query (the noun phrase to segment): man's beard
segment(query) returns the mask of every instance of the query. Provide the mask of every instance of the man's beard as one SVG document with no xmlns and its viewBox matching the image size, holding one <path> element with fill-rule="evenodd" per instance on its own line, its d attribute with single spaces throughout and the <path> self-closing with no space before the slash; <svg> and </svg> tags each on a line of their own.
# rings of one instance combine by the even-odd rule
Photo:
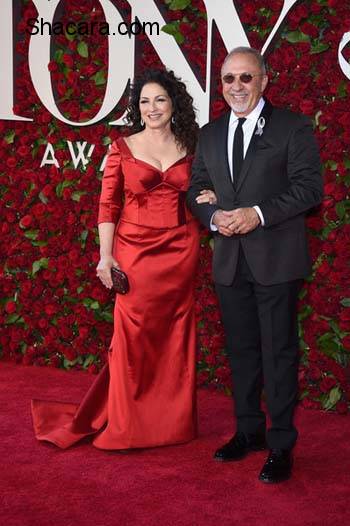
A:
<svg viewBox="0 0 350 526">
<path fill-rule="evenodd" d="M 249 106 L 249 100 L 241 101 L 243 102 L 232 101 L 231 99 L 231 106 L 232 110 L 236 113 L 245 113 L 247 110 Z"/>
<path fill-rule="evenodd" d="M 230 93 L 230 97 L 229 101 L 228 101 L 231 108 L 235 113 L 245 113 L 248 109 L 250 100 L 249 91 L 247 92 L 243 90 L 238 91 L 240 92 L 234 92 Z"/>
</svg>

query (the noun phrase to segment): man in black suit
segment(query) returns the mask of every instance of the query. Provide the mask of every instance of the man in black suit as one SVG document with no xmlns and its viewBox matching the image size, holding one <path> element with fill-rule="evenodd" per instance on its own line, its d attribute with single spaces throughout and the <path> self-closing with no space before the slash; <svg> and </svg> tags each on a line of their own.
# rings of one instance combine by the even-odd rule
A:
<svg viewBox="0 0 350 526">
<path fill-rule="evenodd" d="M 232 110 L 202 128 L 193 167 L 193 174 L 187 198 L 189 207 L 202 223 L 214 232 L 213 274 L 222 314 L 232 375 L 237 429 L 233 438 L 215 452 L 214 459 L 222 461 L 240 460 L 249 452 L 269 448 L 269 456 L 259 475 L 261 481 L 271 483 L 289 479 L 292 467 L 292 451 L 298 434 L 292 420 L 297 396 L 298 349 L 297 300 L 302 279 L 310 273 L 311 266 L 305 229 L 305 212 L 322 201 L 322 184 L 319 155 L 309 119 L 299 114 L 273 107 L 262 95 L 268 81 L 262 55 L 251 48 L 241 47 L 235 49 L 226 57 L 221 70 L 223 96 Z M 266 419 L 260 405 L 263 386 L 271 425 L 266 434 Z"/>
</svg>

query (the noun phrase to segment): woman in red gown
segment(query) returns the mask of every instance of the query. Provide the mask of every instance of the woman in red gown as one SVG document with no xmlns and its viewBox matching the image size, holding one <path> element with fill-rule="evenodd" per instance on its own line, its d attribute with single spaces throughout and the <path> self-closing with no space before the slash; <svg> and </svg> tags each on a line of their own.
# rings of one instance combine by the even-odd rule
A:
<svg viewBox="0 0 350 526">
<path fill-rule="evenodd" d="M 184 85 L 171 72 L 150 71 L 133 85 L 127 119 L 133 133 L 126 139 L 120 138 L 112 144 L 104 173 L 98 216 L 101 258 L 97 268 L 97 275 L 106 287 L 111 288 L 111 266 L 119 266 L 128 276 L 131 290 L 125 295 L 117 295 L 114 314 L 114 332 L 108 355 L 108 361 L 79 406 L 60 402 L 32 401 L 33 423 L 37 439 L 49 441 L 64 449 L 89 434 L 94 434 L 93 445 L 101 449 L 118 449 L 141 448 L 186 442 L 196 437 L 195 356 L 196 347 L 194 297 L 194 279 L 198 257 L 199 243 L 198 225 L 185 206 L 185 198 L 190 176 L 191 158 L 195 145 L 197 129 L 191 98 Z"/>
</svg>

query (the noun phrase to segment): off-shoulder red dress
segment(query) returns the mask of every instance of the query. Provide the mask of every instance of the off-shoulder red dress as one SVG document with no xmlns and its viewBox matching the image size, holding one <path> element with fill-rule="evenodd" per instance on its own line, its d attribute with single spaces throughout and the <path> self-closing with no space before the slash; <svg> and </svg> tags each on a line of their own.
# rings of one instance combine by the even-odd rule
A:
<svg viewBox="0 0 350 526">
<path fill-rule="evenodd" d="M 111 147 L 104 173 L 100 201 L 98 222 L 112 222 L 117 225 L 113 252 L 116 260 L 129 277 L 130 291 L 125 296 L 117 295 L 114 314 L 114 332 L 108 355 L 108 361 L 79 405 L 39 400 L 32 400 L 32 414 L 36 439 L 49 441 L 62 448 L 66 448 L 89 434 L 94 434 L 93 445 L 101 449 L 121 449 L 151 447 L 185 442 L 194 438 L 196 433 L 195 372 L 195 351 L 196 347 L 194 297 L 194 279 L 198 257 L 199 243 L 198 225 L 186 208 L 185 197 L 189 183 L 191 159 L 187 156 L 163 171 L 133 156 L 124 140 L 120 137 Z"/>
</svg>

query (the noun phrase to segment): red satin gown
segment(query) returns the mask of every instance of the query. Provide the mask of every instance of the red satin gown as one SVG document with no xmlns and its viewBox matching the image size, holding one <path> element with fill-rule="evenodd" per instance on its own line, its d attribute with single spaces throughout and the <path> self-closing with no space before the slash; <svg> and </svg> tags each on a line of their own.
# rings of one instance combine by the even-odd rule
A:
<svg viewBox="0 0 350 526">
<path fill-rule="evenodd" d="M 128 275 L 131 290 L 125 296 L 117 295 L 114 314 L 114 332 L 108 355 L 108 361 L 79 405 L 38 400 L 32 400 L 32 415 L 36 439 L 49 441 L 65 449 L 87 435 L 94 434 L 93 445 L 101 449 L 121 449 L 151 447 L 186 442 L 196 437 L 195 353 L 196 345 L 194 298 L 194 279 L 198 257 L 199 243 L 198 225 L 186 208 L 185 198 L 190 176 L 190 158 L 186 156 L 162 172 L 155 167 L 133 156 L 124 139 L 120 138 L 112 145 L 104 173 L 100 201 L 98 222 L 112 222 L 117 224 L 113 253 L 120 266 Z"/>
</svg>

